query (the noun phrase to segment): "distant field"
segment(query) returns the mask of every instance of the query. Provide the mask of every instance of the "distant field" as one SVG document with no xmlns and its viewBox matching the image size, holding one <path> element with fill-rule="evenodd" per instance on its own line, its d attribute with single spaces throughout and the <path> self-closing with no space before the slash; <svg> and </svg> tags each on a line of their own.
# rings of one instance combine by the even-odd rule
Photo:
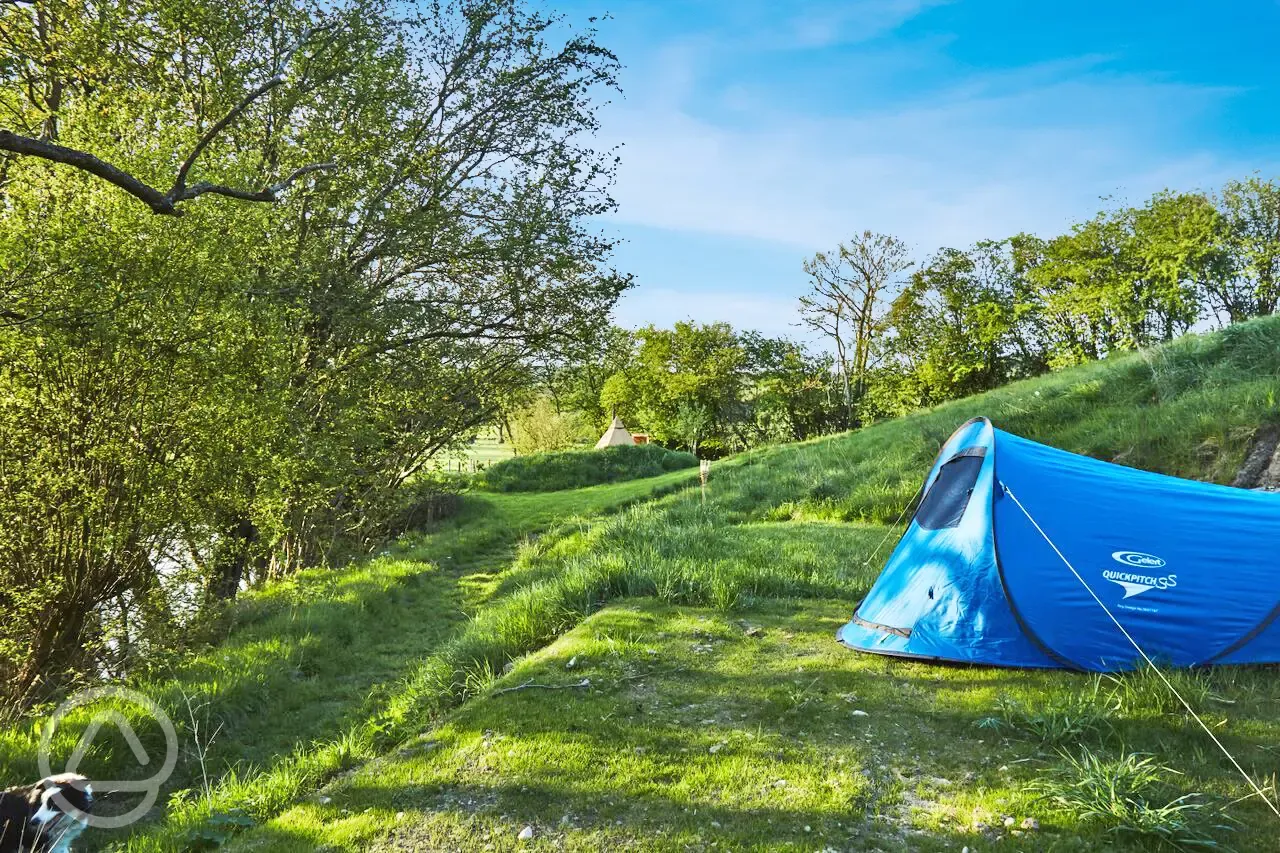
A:
<svg viewBox="0 0 1280 853">
<path fill-rule="evenodd" d="M 482 431 L 472 444 L 468 445 L 457 457 L 448 461 L 447 467 L 451 470 L 471 471 L 476 467 L 487 467 L 493 463 L 516 456 L 510 441 L 499 441 L 498 429 L 491 427 Z"/>
</svg>

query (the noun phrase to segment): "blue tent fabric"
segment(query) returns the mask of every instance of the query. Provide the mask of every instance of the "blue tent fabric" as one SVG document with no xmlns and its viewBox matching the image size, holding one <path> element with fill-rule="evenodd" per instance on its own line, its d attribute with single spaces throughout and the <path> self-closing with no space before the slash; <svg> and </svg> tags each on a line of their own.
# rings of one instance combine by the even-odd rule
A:
<svg viewBox="0 0 1280 853">
<path fill-rule="evenodd" d="M 927 478 L 919 508 L 875 584 L 837 636 L 846 645 L 861 651 L 964 663 L 1102 671 L 1124 670 L 1141 663 L 1141 657 L 1107 614 L 1107 608 L 1156 662 L 1180 667 L 1222 663 L 1280 662 L 1280 586 L 1275 583 L 1280 547 L 1280 496 L 1197 482 L 1137 470 L 1050 448 L 996 429 L 984 418 L 964 424 L 945 444 Z M 1050 545 L 1046 535 L 1080 575 L 1079 579 Z"/>
</svg>

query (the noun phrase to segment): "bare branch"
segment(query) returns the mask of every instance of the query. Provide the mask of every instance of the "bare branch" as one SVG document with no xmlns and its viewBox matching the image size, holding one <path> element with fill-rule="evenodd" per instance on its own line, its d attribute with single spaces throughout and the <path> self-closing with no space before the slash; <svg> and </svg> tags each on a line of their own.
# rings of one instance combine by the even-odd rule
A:
<svg viewBox="0 0 1280 853">
<path fill-rule="evenodd" d="M 490 695 L 495 696 L 527 689 L 537 688 L 551 690 L 574 689 L 583 689 L 591 686 L 589 679 L 584 678 L 580 682 L 571 684 L 559 685 L 552 685 L 536 683 L 531 680 L 512 687 L 504 688 L 493 691 Z"/>
<path fill-rule="evenodd" d="M 298 50 L 318 32 L 329 29 L 331 25 L 326 25 L 321 27 L 309 28 L 303 32 L 294 45 L 286 50 L 277 61 L 270 77 L 249 92 L 201 137 L 180 167 L 173 186 L 167 196 L 175 200 L 181 200 L 186 190 L 186 180 L 188 173 L 203 152 L 213 140 L 258 99 L 286 82 L 285 70 Z M 274 197 L 270 199 L 250 198 L 246 200 L 265 200 L 274 201 Z"/>
<path fill-rule="evenodd" d="M 172 199 L 174 204 L 194 199 L 205 194 L 215 194 L 246 201 L 275 203 L 279 200 L 279 195 L 290 187 L 295 181 L 304 176 L 315 172 L 333 170 L 337 168 L 336 163 L 322 163 L 300 167 L 283 180 L 258 191 L 246 190 L 205 182 L 200 183 L 184 190 L 182 194 Z"/>
</svg>

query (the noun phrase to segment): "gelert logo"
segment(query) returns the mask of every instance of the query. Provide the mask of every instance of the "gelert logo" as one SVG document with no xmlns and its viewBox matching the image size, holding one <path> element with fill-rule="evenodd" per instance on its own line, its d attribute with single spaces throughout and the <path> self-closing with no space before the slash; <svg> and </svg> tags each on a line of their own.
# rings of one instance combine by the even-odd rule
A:
<svg viewBox="0 0 1280 853">
<path fill-rule="evenodd" d="M 1150 569 L 1160 568 L 1166 565 L 1166 561 L 1162 558 L 1149 554 L 1133 551 L 1118 551 L 1111 554 L 1114 560 L 1125 565 L 1137 568 Z"/>
<path fill-rule="evenodd" d="M 1176 574 L 1156 575 L 1149 573 L 1166 565 L 1166 560 L 1157 556 L 1137 551 L 1116 551 L 1111 556 L 1115 561 L 1127 567 L 1146 570 L 1145 573 L 1107 569 L 1102 571 L 1102 577 L 1124 589 L 1124 600 L 1145 593 L 1153 589 L 1170 589 L 1177 586 Z"/>
</svg>

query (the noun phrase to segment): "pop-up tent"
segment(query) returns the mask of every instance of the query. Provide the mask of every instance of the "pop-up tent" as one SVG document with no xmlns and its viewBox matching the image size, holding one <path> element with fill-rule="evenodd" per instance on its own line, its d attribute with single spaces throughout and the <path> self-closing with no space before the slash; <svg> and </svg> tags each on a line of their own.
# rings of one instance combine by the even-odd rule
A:
<svg viewBox="0 0 1280 853">
<path fill-rule="evenodd" d="M 964 424 L 946 443 L 928 476 L 916 514 L 872 589 L 837 636 L 845 644 L 860 651 L 955 662 L 1102 671 L 1128 669 L 1143 662 L 1138 647 L 1157 663 L 1177 666 L 1280 661 L 1280 496 L 1197 482 L 1136 470 L 1050 448 L 995 429 L 985 418 Z"/>
</svg>

